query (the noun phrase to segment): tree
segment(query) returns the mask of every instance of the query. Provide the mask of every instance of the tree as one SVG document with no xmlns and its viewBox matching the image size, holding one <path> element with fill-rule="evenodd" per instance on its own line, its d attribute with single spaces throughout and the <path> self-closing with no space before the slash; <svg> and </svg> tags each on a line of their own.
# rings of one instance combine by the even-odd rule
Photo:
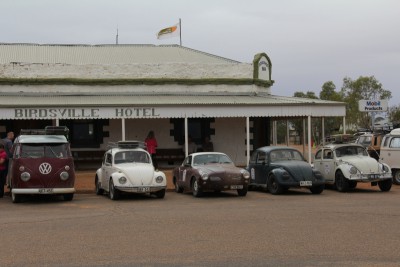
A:
<svg viewBox="0 0 400 267">
<path fill-rule="evenodd" d="M 392 96 L 391 97 L 391 92 L 382 88 L 382 84 L 373 76 L 367 77 L 361 76 L 356 80 L 352 80 L 351 78 L 347 77 L 343 79 L 343 85 L 341 89 L 341 93 L 343 96 L 343 100 L 347 103 L 346 112 L 346 120 L 349 125 L 352 125 L 357 127 L 368 128 L 371 126 L 371 117 L 369 113 L 360 111 L 358 106 L 359 100 L 372 100 L 385 99 L 389 100 Z"/>
<path fill-rule="evenodd" d="M 311 91 L 307 91 L 307 93 L 299 92 L 301 91 L 296 91 L 293 96 L 296 97 L 305 98 L 318 99 L 318 98 L 315 94 L 315 93 Z"/>
<path fill-rule="evenodd" d="M 396 128 L 400 127 L 400 103 L 399 105 L 390 107 L 389 116 L 390 120 L 393 124 L 393 127 Z"/>
<path fill-rule="evenodd" d="M 301 142 L 302 144 L 303 136 L 303 119 L 297 119 L 295 120 L 291 120 L 290 123 L 297 133 L 299 134 Z M 298 91 L 296 91 L 293 96 L 295 97 L 306 98 L 314 99 L 318 99 L 318 98 L 313 91 L 308 91 L 305 93 Z M 313 139 L 315 140 L 316 138 L 314 135 Z M 313 134 L 315 134 L 315 131 L 313 131 Z M 316 128 L 321 128 L 317 126 Z"/>
<path fill-rule="evenodd" d="M 336 88 L 335 84 L 331 81 L 327 81 L 329 82 L 325 82 L 322 86 L 322 89 L 320 93 L 320 99 L 325 100 L 336 101 L 343 102 L 343 96 L 341 92 L 335 92 Z M 337 132 L 340 127 L 342 123 L 342 118 L 332 117 L 327 117 L 325 120 L 325 136 L 329 136 L 335 132 Z"/>
<path fill-rule="evenodd" d="M 331 81 L 327 81 L 329 82 L 325 82 L 322 86 L 322 89 L 319 96 L 320 96 L 320 99 L 324 100 L 339 101 L 343 101 L 343 96 L 341 92 L 335 92 L 336 88 L 335 84 Z"/>
</svg>

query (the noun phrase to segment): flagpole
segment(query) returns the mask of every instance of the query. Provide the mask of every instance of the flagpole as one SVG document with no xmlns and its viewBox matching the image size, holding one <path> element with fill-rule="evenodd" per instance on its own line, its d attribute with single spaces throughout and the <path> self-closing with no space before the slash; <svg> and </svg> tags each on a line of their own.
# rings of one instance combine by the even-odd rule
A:
<svg viewBox="0 0 400 267">
<path fill-rule="evenodd" d="M 182 32 L 181 21 L 181 17 L 179 20 L 180 35 L 180 46 L 182 46 Z"/>
<path fill-rule="evenodd" d="M 118 45 L 118 27 L 117 25 L 117 29 L 116 40 L 116 45 Z"/>
</svg>

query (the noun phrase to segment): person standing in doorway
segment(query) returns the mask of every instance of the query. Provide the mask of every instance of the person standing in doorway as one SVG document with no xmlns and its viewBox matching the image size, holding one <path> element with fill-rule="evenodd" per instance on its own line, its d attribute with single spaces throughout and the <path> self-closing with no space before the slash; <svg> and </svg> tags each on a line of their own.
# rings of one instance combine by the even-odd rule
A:
<svg viewBox="0 0 400 267">
<path fill-rule="evenodd" d="M 202 150 L 206 152 L 210 152 L 214 151 L 213 143 L 211 142 L 209 137 L 205 137 L 202 147 L 204 149 Z"/>
<path fill-rule="evenodd" d="M 8 172 L 9 160 L 12 156 L 12 148 L 14 137 L 14 132 L 11 131 L 7 133 L 7 135 L 2 141 L 4 145 L 4 150 L 7 156 L 5 164 L 5 176 L 7 176 Z"/>
<path fill-rule="evenodd" d="M 3 139 L 4 147 L 6 153 L 9 159 L 12 155 L 12 148 L 14 136 L 14 132 L 11 131 L 7 133 L 7 136 Z"/>
<path fill-rule="evenodd" d="M 150 131 L 147 136 L 145 140 L 145 142 L 147 150 L 151 156 L 153 164 L 153 165 L 157 170 L 158 166 L 155 156 L 156 156 L 156 149 L 158 145 L 155 136 L 154 131 Z"/>
<path fill-rule="evenodd" d="M 0 198 L 3 198 L 4 194 L 4 187 L 6 182 L 7 168 L 6 164 L 7 160 L 7 155 L 4 148 L 4 144 L 2 143 L 0 143 Z"/>
</svg>

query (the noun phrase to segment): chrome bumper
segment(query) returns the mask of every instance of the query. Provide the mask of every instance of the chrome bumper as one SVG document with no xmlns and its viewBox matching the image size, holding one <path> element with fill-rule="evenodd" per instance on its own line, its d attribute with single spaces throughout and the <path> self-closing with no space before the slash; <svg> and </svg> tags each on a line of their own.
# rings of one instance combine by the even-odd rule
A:
<svg viewBox="0 0 400 267">
<path fill-rule="evenodd" d="M 370 174 L 354 175 L 350 175 L 350 176 L 348 179 L 348 180 L 360 182 L 376 182 L 393 178 L 391 173 L 387 173 L 385 174 Z"/>
<path fill-rule="evenodd" d="M 148 186 L 130 187 L 126 187 L 116 186 L 114 187 L 120 191 L 132 193 L 143 193 L 156 192 L 161 190 L 166 189 L 166 186 Z"/>
<path fill-rule="evenodd" d="M 77 191 L 73 188 L 12 188 L 11 191 L 14 194 L 67 194 L 74 193 Z"/>
</svg>

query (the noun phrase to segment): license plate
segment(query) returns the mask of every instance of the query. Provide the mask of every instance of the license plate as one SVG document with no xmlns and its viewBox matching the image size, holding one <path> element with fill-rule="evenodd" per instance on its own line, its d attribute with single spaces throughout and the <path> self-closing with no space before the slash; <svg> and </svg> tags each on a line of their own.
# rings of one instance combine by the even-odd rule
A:
<svg viewBox="0 0 400 267">
<path fill-rule="evenodd" d="M 231 185 L 230 188 L 233 189 L 243 189 L 243 185 Z"/>
<path fill-rule="evenodd" d="M 138 192 L 149 192 L 150 190 L 150 188 L 148 187 L 140 187 L 142 188 L 138 188 Z"/>
<path fill-rule="evenodd" d="M 38 193 L 41 194 L 48 194 L 53 193 L 53 188 L 42 188 L 44 189 L 39 189 Z"/>
<path fill-rule="evenodd" d="M 379 178 L 379 174 L 375 174 L 375 176 L 373 173 L 371 176 L 370 174 L 370 179 L 378 179 Z"/>
<path fill-rule="evenodd" d="M 312 181 L 300 181 L 300 186 L 312 186 Z"/>
</svg>

